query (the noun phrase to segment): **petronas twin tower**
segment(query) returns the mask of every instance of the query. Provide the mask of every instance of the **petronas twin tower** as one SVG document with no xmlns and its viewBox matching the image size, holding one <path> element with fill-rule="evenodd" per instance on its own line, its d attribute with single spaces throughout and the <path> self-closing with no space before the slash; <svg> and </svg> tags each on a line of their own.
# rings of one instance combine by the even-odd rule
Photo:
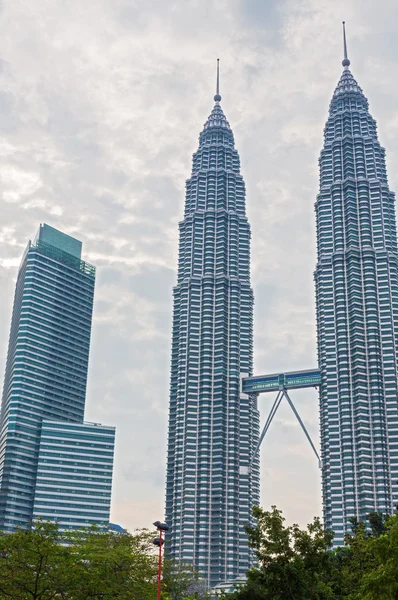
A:
<svg viewBox="0 0 398 600">
<path fill-rule="evenodd" d="M 389 190 L 386 172 L 385 153 L 378 140 L 375 121 L 369 113 L 367 100 L 349 69 L 350 62 L 345 51 L 342 75 L 332 98 L 320 160 L 320 190 L 316 203 L 318 260 L 315 273 L 317 313 L 319 365 L 322 379 L 320 394 L 320 421 L 323 468 L 323 497 L 325 526 L 335 532 L 335 543 L 343 543 L 344 532 L 349 528 L 349 517 L 356 516 L 364 520 L 370 512 L 392 513 L 398 497 L 398 375 L 397 371 L 398 333 L 398 260 L 394 194 Z"/>
<path fill-rule="evenodd" d="M 180 224 L 180 241 L 177 285 L 174 290 L 174 303 L 166 510 L 166 520 L 171 526 L 168 552 L 172 557 L 195 564 L 211 585 L 246 572 L 249 566 L 249 556 L 244 527 L 251 519 L 251 507 L 259 501 L 259 462 L 249 472 L 249 460 L 258 442 L 259 424 L 256 396 L 239 393 L 241 376 L 253 373 L 253 294 L 250 283 L 250 228 L 245 211 L 245 187 L 232 131 L 220 105 L 221 97 L 217 89 L 215 104 L 200 136 L 199 148 L 193 157 L 192 176 L 187 182 L 184 219 Z"/>
<path fill-rule="evenodd" d="M 178 278 L 174 293 L 174 304 L 166 507 L 166 519 L 170 527 L 167 551 L 172 558 L 195 564 L 210 586 L 245 575 L 251 560 L 244 527 L 252 521 L 251 508 L 259 502 L 259 460 L 249 465 L 260 435 L 256 394 L 248 395 L 241 393 L 241 379 L 253 374 L 253 294 L 250 282 L 250 229 L 245 210 L 245 187 L 231 129 L 221 108 L 218 81 L 215 105 L 200 135 L 198 151 L 194 154 L 191 178 L 187 181 L 184 219 L 180 224 Z M 320 160 L 320 189 L 316 204 L 318 257 L 315 274 L 319 365 L 321 374 L 320 403 L 323 497 L 325 526 L 336 531 L 335 543 L 341 544 L 352 515 L 364 520 L 370 511 L 393 512 L 398 492 L 398 377 L 397 368 L 398 336 L 398 263 L 394 195 L 388 188 L 384 151 L 377 138 L 376 124 L 368 110 L 368 101 L 350 72 L 345 43 L 344 71 L 332 98 Z"/>
</svg>

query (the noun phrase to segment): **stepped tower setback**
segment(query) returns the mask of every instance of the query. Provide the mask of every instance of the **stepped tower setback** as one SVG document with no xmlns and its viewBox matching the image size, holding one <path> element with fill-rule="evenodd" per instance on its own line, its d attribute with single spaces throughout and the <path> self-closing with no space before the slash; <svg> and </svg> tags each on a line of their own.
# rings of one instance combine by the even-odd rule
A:
<svg viewBox="0 0 398 600">
<path fill-rule="evenodd" d="M 375 119 L 370 115 L 367 98 L 351 73 L 344 30 L 344 51 L 343 72 L 333 95 L 324 134 L 324 145 L 320 157 L 320 188 L 315 207 L 317 227 L 317 262 L 315 274 L 319 365 L 321 373 L 320 406 L 321 439 L 323 470 L 323 497 L 325 526 L 336 531 L 335 544 L 342 544 L 345 532 L 350 530 L 349 518 L 355 516 L 363 520 L 372 510 L 391 514 L 398 491 L 398 372 L 398 262 L 395 208 L 395 198 L 388 185 L 384 149 L 379 143 Z"/>
<path fill-rule="evenodd" d="M 199 149 L 193 154 L 192 173 L 186 184 L 185 216 L 179 226 L 180 234 L 177 284 L 174 290 L 174 299 L 166 506 L 166 521 L 171 527 L 168 537 L 167 551 L 172 558 L 193 564 L 203 575 L 210 586 L 245 574 L 250 565 L 250 556 L 244 526 L 252 521 L 251 507 L 259 502 L 259 465 L 257 459 L 249 470 L 250 458 L 257 444 L 259 432 L 259 420 L 256 395 L 240 393 L 241 377 L 253 374 L 253 294 L 250 281 L 250 229 L 245 208 L 245 186 L 240 170 L 240 163 L 231 128 L 221 108 L 217 71 L 217 90 L 214 107 L 199 137 Z"/>
</svg>

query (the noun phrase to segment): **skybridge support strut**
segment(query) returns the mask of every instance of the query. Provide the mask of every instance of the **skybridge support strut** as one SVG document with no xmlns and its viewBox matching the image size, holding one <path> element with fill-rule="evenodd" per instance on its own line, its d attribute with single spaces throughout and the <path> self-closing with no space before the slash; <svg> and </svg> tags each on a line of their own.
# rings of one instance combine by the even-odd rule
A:
<svg viewBox="0 0 398 600">
<path fill-rule="evenodd" d="M 271 410 L 268 416 L 261 434 L 258 443 L 254 452 L 251 459 L 250 464 L 251 465 L 258 451 L 272 421 L 274 416 L 278 409 L 280 404 L 283 397 L 283 392 L 279 391 L 272 406 Z"/>
<path fill-rule="evenodd" d="M 305 434 L 313 450 L 318 460 L 319 469 L 320 467 L 321 469 L 321 460 L 319 455 L 307 430 L 296 409 L 293 402 L 290 397 L 287 391 L 285 389 L 284 391 L 284 395 L 286 398 L 301 427 Z"/>
<path fill-rule="evenodd" d="M 318 461 L 319 468 L 323 467 L 322 466 L 320 457 L 306 428 L 297 410 L 286 389 L 279 390 L 279 391 L 272 406 L 259 439 L 258 443 L 250 461 L 250 466 L 251 466 L 258 452 L 271 423 L 282 401 L 283 397 L 285 397 L 301 427 Z"/>
</svg>

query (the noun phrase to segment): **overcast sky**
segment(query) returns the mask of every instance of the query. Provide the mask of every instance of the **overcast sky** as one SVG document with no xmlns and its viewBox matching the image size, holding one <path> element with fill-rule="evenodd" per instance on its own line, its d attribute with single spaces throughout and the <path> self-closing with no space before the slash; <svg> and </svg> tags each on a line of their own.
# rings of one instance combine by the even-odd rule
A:
<svg viewBox="0 0 398 600">
<path fill-rule="evenodd" d="M 112 520 L 130 528 L 146 526 L 163 517 L 171 334 L 172 288 L 176 281 L 177 225 L 183 214 L 185 179 L 190 176 L 191 156 L 197 147 L 198 135 L 213 105 L 216 57 L 220 57 L 222 106 L 235 134 L 247 188 L 247 209 L 252 228 L 252 281 L 255 294 L 255 370 L 256 374 L 316 366 L 316 344 L 313 274 L 315 263 L 315 221 L 313 208 L 318 186 L 318 160 L 329 101 L 342 70 L 341 20 L 346 19 L 352 71 L 370 101 L 371 112 L 378 121 L 381 142 L 386 148 L 390 186 L 398 190 L 398 36 L 398 3 L 394 0 L 70 0 L 0 0 L 0 372 L 3 377 L 16 273 L 24 247 L 43 221 L 83 241 L 83 258 L 97 266 L 97 276 L 86 419 L 117 426 Z M 261 459 L 262 505 L 278 504 L 289 520 L 304 523 L 321 512 L 320 477 L 313 453 L 288 407 L 281 407 L 263 444 Z M 312 390 L 291 394 L 318 447 L 318 395 Z M 269 394 L 259 398 L 262 424 L 273 399 Z"/>
</svg>

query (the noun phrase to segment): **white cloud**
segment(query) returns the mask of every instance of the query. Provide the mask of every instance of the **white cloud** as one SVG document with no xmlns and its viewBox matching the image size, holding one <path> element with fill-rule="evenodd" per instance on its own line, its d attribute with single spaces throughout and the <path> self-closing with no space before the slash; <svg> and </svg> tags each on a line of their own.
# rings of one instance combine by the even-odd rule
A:
<svg viewBox="0 0 398 600">
<path fill-rule="evenodd" d="M 118 425 L 117 463 L 112 519 L 130 527 L 149 524 L 163 513 L 165 455 L 171 336 L 171 302 L 177 258 L 177 223 L 183 214 L 184 188 L 200 129 L 213 105 L 215 58 L 221 56 L 221 88 L 224 109 L 233 128 L 247 186 L 248 215 L 252 225 L 252 258 L 255 298 L 255 362 L 257 372 L 312 366 L 316 360 L 313 272 L 315 264 L 315 224 L 313 208 L 318 186 L 317 164 L 329 100 L 340 75 L 342 52 L 340 22 L 346 18 L 353 72 L 370 99 L 371 110 L 379 122 L 381 140 L 386 146 L 391 189 L 398 189 L 398 172 L 394 165 L 398 152 L 395 66 L 398 52 L 397 37 L 398 9 L 395 0 L 383 0 L 374 12 L 374 0 L 263 0 L 177 0 L 171 4 L 160 0 L 100 0 L 93 2 L 50 0 L 12 0 L 1 5 L 0 119 L 1 197 L 0 262 L 0 366 L 4 366 L 12 299 L 12 286 L 23 249 L 41 221 L 47 222 L 83 240 L 83 257 L 99 266 L 88 393 L 88 418 Z M 263 450 L 263 504 L 279 503 L 291 520 L 306 521 L 320 511 L 319 474 L 301 431 L 289 426 L 298 439 L 286 436 L 282 422 L 292 416 L 282 412 Z M 316 397 L 300 395 L 300 409 L 312 427 L 316 414 Z M 148 458 L 144 452 L 149 437 L 158 441 L 159 451 Z M 142 458 L 143 472 L 133 475 L 138 456 Z"/>
<path fill-rule="evenodd" d="M 10 203 L 17 203 L 35 193 L 42 185 L 40 177 L 37 173 L 31 172 L 27 172 L 19 168 L 9 165 L 7 166 L 0 166 L 0 184 L 2 188 L 2 196 L 4 201 Z"/>
</svg>

